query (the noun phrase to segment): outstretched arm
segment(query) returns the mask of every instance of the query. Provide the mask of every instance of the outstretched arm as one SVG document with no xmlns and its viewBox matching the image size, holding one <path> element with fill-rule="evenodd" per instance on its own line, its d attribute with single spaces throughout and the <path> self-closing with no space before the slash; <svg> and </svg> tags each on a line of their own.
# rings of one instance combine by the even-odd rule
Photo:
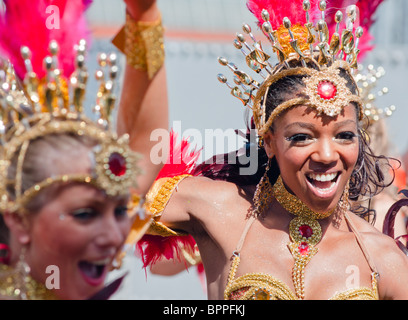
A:
<svg viewBox="0 0 408 320">
<path fill-rule="evenodd" d="M 151 45 L 156 46 L 164 40 L 156 28 L 154 33 L 157 38 L 147 37 L 148 44 L 135 40 L 144 38 L 139 31 L 150 27 L 154 28 L 161 17 L 159 9 L 155 0 L 124 0 L 127 8 L 127 19 L 131 19 L 131 25 L 126 34 L 131 37 L 133 41 L 122 42 L 127 60 L 120 100 L 117 122 L 117 129 L 119 134 L 129 133 L 130 137 L 130 145 L 132 149 L 142 154 L 143 158 L 139 163 L 145 172 L 138 180 L 139 187 L 137 191 L 142 194 L 146 193 L 160 170 L 161 166 L 152 163 L 149 152 L 155 143 L 150 140 L 151 132 L 156 129 L 168 129 L 168 102 L 166 80 L 166 72 L 164 64 L 157 56 L 156 47 L 152 49 Z M 145 50 L 148 67 L 143 65 L 143 58 L 139 55 Z M 153 63 L 157 68 L 153 70 L 148 63 Z"/>
</svg>

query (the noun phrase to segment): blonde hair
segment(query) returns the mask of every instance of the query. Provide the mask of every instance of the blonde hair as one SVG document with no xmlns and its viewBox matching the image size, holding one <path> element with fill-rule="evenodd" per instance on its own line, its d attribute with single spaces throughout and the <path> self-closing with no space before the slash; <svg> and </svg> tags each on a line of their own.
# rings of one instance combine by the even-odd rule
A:
<svg viewBox="0 0 408 320">
<path fill-rule="evenodd" d="M 61 134 L 52 134 L 41 137 L 31 141 L 27 149 L 22 166 L 21 181 L 21 193 L 53 175 L 58 174 L 58 164 L 65 164 L 64 156 L 73 151 L 77 151 L 83 149 L 90 149 L 98 143 L 86 136 L 81 136 L 74 134 L 65 133 Z M 12 199 L 16 198 L 15 178 L 17 171 L 18 161 L 20 150 L 18 150 L 13 158 L 9 167 L 8 178 L 10 182 L 7 186 L 7 191 Z M 51 184 L 51 188 L 47 188 L 45 192 L 41 191 L 26 205 L 26 209 L 31 212 L 39 210 L 53 190 Z M 51 166 L 45 159 L 52 152 L 60 154 L 61 161 Z"/>
</svg>

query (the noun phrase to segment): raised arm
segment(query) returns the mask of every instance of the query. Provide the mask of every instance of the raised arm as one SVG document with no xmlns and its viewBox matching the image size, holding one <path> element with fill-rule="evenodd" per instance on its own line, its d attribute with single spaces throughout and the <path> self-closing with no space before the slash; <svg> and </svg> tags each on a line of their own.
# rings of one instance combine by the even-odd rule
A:
<svg viewBox="0 0 408 320">
<path fill-rule="evenodd" d="M 117 119 L 117 129 L 119 134 L 129 133 L 130 137 L 130 147 L 144 156 L 140 163 L 145 173 L 139 179 L 139 193 L 145 194 L 148 190 L 161 168 L 160 165 L 153 164 L 150 158 L 150 150 L 155 143 L 149 139 L 152 131 L 159 128 L 168 129 L 168 102 L 166 80 L 166 73 L 164 61 L 163 29 L 161 25 L 161 15 L 156 0 L 125 0 L 127 11 L 126 24 L 120 35 L 115 38 L 114 42 L 126 55 L 126 66 Z"/>
</svg>

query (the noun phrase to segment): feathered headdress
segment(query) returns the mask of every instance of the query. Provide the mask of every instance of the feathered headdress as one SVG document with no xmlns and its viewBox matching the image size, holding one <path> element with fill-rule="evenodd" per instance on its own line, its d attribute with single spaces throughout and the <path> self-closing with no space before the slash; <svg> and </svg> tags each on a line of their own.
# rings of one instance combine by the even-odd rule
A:
<svg viewBox="0 0 408 320">
<path fill-rule="evenodd" d="M 85 39 L 89 45 L 90 36 L 90 32 L 86 23 L 85 12 L 92 0 L 70 0 L 67 6 L 68 0 L 18 0 L 20 1 L 3 0 L 4 6 L 0 16 L 0 54 L 8 58 L 14 66 L 17 75 L 21 80 L 26 71 L 23 58 L 21 57 L 20 50 L 23 46 L 29 47 L 32 53 L 31 61 L 33 70 L 39 78 L 43 78 L 45 74 L 43 60 L 49 53 L 48 44 L 54 39 L 60 46 L 57 56 L 60 65 L 58 66 L 63 72 L 64 76 L 69 77 L 75 69 L 74 63 L 76 54 L 74 47 L 81 39 Z"/>
<path fill-rule="evenodd" d="M 332 116 L 338 115 L 345 106 L 352 102 L 358 106 L 359 120 L 363 118 L 363 104 L 358 90 L 346 87 L 347 81 L 355 82 L 353 69 L 358 69 L 358 61 L 365 30 L 374 22 L 372 16 L 381 1 L 375 1 L 375 4 L 369 4 L 367 0 L 361 1 L 353 1 L 299 0 L 288 1 L 266 0 L 247 0 L 247 6 L 258 20 L 258 24 L 271 46 L 278 60 L 278 64 L 273 63 L 270 56 L 261 41 L 257 40 L 248 24 L 243 25 L 243 34 L 238 33 L 233 45 L 244 54 L 246 63 L 257 75 L 251 76 L 223 57 L 219 57 L 219 63 L 229 68 L 234 74 L 235 86 L 229 83 L 223 74 L 218 75 L 219 81 L 226 84 L 231 90 L 231 94 L 240 100 L 246 106 L 253 111 L 253 117 L 260 137 L 266 132 L 276 117 L 283 111 L 296 105 L 302 104 L 316 109 L 317 113 Z M 302 95 L 281 103 L 267 116 L 265 102 L 270 88 L 281 79 L 295 75 L 301 76 L 305 85 Z M 248 34 L 253 43 L 248 42 L 244 34 Z M 360 15 L 366 24 L 361 25 Z M 346 76 L 339 76 L 344 71 Z M 263 78 L 259 82 L 258 75 Z"/>
<path fill-rule="evenodd" d="M 373 38 L 369 31 L 375 20 L 374 16 L 379 6 L 385 0 L 328 0 L 326 6 L 326 15 L 325 19 L 330 34 L 335 33 L 336 23 L 334 17 L 337 10 L 344 10 L 351 5 L 355 5 L 357 8 L 356 22 L 363 28 L 363 34 L 360 39 L 359 50 L 360 48 L 359 59 L 363 58 L 367 52 L 373 49 L 373 45 L 369 43 Z M 270 22 L 275 30 L 281 25 L 284 18 L 287 17 L 291 21 L 295 21 L 299 24 L 303 25 L 307 22 L 302 1 L 258 0 L 247 0 L 247 8 L 254 14 L 258 21 L 258 24 L 261 28 L 263 21 L 262 14 L 262 10 L 265 9 L 270 13 Z M 310 8 L 309 12 L 310 20 L 314 20 L 318 18 L 320 14 L 319 5 L 320 0 L 310 0 Z"/>
</svg>

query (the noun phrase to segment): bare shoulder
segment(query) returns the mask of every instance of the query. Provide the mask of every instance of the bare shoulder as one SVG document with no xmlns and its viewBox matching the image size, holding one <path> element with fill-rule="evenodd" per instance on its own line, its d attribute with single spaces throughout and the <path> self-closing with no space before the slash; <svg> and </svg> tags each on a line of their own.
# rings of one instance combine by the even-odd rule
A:
<svg viewBox="0 0 408 320">
<path fill-rule="evenodd" d="M 352 218 L 363 239 L 364 244 L 380 275 L 380 280 L 379 284 L 380 294 L 381 298 L 394 299 L 408 299 L 408 286 L 405 285 L 408 283 L 408 258 L 397 245 L 393 239 L 379 231 L 366 221 L 356 216 Z"/>
<path fill-rule="evenodd" d="M 397 252 L 399 257 L 402 252 L 398 247 L 393 239 L 379 231 L 379 230 L 365 220 L 355 215 L 350 215 L 351 220 L 355 225 L 363 238 L 364 244 L 369 252 L 376 256 L 380 253 L 384 254 L 388 252 L 388 253 Z M 404 256 L 404 254 L 401 255 Z"/>
<path fill-rule="evenodd" d="M 246 216 L 252 197 L 242 188 L 233 183 L 225 181 L 215 180 L 205 177 L 186 177 L 179 183 L 172 196 L 166 208 L 166 213 L 162 216 L 165 220 L 173 225 L 191 233 L 192 227 L 196 230 L 197 226 L 202 227 L 208 231 L 208 228 L 215 223 L 220 223 L 221 220 L 226 222 L 226 219 L 232 219 L 238 215 Z"/>
<path fill-rule="evenodd" d="M 190 177 L 183 180 L 179 187 L 182 192 L 192 198 L 197 199 L 213 199 L 217 199 L 225 201 L 239 197 L 241 193 L 240 188 L 235 184 L 230 182 L 218 180 L 214 180 L 206 177 L 198 176 L 200 177 Z"/>
</svg>

